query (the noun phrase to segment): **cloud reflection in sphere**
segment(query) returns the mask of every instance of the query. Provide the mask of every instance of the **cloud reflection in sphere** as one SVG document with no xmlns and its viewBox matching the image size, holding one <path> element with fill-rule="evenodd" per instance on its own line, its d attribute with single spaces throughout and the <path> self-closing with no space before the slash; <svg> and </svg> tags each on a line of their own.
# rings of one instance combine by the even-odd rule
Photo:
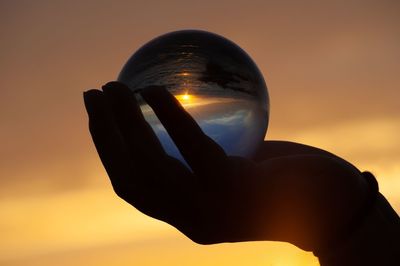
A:
<svg viewBox="0 0 400 266">
<path fill-rule="evenodd" d="M 127 62 L 117 79 L 127 85 L 135 92 L 145 118 L 149 122 L 168 154 L 180 160 L 184 161 L 177 148 L 160 122 L 151 109 L 140 96 L 139 92 L 152 85 L 165 86 L 179 101 L 186 110 L 193 116 L 204 132 L 221 146 L 228 155 L 250 157 L 263 140 L 267 129 L 269 110 L 269 99 L 265 82 L 256 65 L 242 49 L 232 42 L 218 35 L 204 31 L 192 30 L 185 30 L 166 34 L 152 40 L 139 49 Z"/>
</svg>

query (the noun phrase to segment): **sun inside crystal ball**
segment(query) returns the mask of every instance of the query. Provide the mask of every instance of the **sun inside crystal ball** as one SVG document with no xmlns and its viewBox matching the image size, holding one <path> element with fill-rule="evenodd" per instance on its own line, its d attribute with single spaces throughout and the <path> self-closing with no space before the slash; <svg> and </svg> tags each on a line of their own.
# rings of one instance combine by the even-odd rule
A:
<svg viewBox="0 0 400 266">
<path fill-rule="evenodd" d="M 213 33 L 197 30 L 183 30 L 165 34 L 150 41 L 133 54 L 119 74 L 118 80 L 126 85 L 135 93 L 146 121 L 150 124 L 166 152 L 171 156 L 185 162 L 178 149 L 152 110 L 140 96 L 140 92 L 153 85 L 163 86 L 176 97 L 185 110 L 194 118 L 203 131 L 207 135 L 223 148 L 228 155 L 250 158 L 264 139 L 268 125 L 269 111 L 269 100 L 267 88 L 263 77 L 256 65 L 245 51 L 228 39 Z"/>
</svg>

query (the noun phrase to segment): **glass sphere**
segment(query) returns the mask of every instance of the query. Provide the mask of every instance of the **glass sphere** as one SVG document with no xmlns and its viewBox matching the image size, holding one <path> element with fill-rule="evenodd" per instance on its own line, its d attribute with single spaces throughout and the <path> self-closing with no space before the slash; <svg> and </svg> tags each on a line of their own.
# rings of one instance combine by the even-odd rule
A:
<svg viewBox="0 0 400 266">
<path fill-rule="evenodd" d="M 185 109 L 196 121 L 205 133 L 220 145 L 228 155 L 250 157 L 263 140 L 267 129 L 269 113 L 269 99 L 266 85 L 262 75 L 253 61 L 240 47 L 225 38 L 212 33 L 196 30 L 184 30 L 169 33 L 153 39 L 138 50 L 127 62 L 119 75 L 118 80 L 128 86 L 136 95 L 145 118 L 152 127 L 167 153 L 172 156 L 184 162 L 183 157 L 152 110 L 141 97 L 139 92 L 154 84 L 164 86 L 174 95 Z"/>
</svg>

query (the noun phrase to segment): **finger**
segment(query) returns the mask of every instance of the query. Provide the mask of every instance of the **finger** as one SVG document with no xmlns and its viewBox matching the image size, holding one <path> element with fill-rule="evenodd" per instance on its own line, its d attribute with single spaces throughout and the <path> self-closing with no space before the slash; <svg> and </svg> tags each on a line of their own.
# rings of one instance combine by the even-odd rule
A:
<svg viewBox="0 0 400 266">
<path fill-rule="evenodd" d="M 129 88 L 123 84 L 118 82 L 111 82 L 103 86 L 104 93 L 111 105 L 117 125 L 129 150 L 135 164 L 145 168 L 157 166 L 157 162 L 165 159 L 166 154 L 162 147 L 162 146 L 151 127 L 146 121 L 138 104 L 135 96 Z"/>
<path fill-rule="evenodd" d="M 222 148 L 206 135 L 203 132 L 194 119 L 187 113 L 174 96 L 169 93 L 164 87 L 158 86 L 153 86 L 142 91 L 141 94 L 146 101 L 152 108 L 185 159 L 195 173 L 203 174 L 207 174 L 214 170 L 223 163 L 226 158 L 225 153 Z"/>
<path fill-rule="evenodd" d="M 130 175 L 131 171 L 130 166 L 130 160 L 121 135 L 113 119 L 111 111 L 105 100 L 103 93 L 98 90 L 91 90 L 84 93 L 84 102 L 89 118 L 89 127 L 92 138 L 101 160 L 113 184 L 113 186 L 120 183 L 125 177 Z"/>
<path fill-rule="evenodd" d="M 122 198 L 134 206 L 142 212 L 152 217 L 170 221 L 176 219 L 169 214 L 173 209 L 175 214 L 177 209 L 181 205 L 179 201 L 172 199 L 179 198 L 179 194 L 167 188 L 175 188 L 175 186 L 170 186 L 169 175 L 177 178 L 187 174 L 188 170 L 183 167 L 169 167 L 171 171 L 165 171 L 165 180 L 154 179 L 154 172 L 145 170 L 140 166 L 140 162 L 132 163 L 132 160 L 120 131 L 114 119 L 114 114 L 103 92 L 96 90 L 92 90 L 84 93 L 85 104 L 89 117 L 89 126 L 92 137 L 100 157 L 113 185 L 115 192 Z M 185 180 L 191 180 L 187 177 Z"/>
</svg>

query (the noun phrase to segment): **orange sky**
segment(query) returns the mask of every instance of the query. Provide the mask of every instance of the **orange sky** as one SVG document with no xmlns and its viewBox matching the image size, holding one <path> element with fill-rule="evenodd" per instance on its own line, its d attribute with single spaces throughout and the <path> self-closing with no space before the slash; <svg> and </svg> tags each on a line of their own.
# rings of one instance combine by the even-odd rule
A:
<svg viewBox="0 0 400 266">
<path fill-rule="evenodd" d="M 90 139 L 81 94 L 83 90 L 96 87 L 115 78 L 128 57 L 140 46 L 152 38 L 168 31 L 189 28 L 208 30 L 222 35 L 237 43 L 250 54 L 265 76 L 271 97 L 271 121 L 266 138 L 291 140 L 322 147 L 345 158 L 360 168 L 376 172 L 381 190 L 400 213 L 400 106 L 400 16 L 399 1 L 334 1 L 322 4 L 317 1 L 140 1 L 0 1 L 0 74 L 0 140 L 0 265 L 285 265 L 319 265 L 313 256 L 287 244 L 270 242 L 221 245 L 204 247 L 192 243 L 171 227 L 141 214 L 114 195 Z"/>
</svg>

